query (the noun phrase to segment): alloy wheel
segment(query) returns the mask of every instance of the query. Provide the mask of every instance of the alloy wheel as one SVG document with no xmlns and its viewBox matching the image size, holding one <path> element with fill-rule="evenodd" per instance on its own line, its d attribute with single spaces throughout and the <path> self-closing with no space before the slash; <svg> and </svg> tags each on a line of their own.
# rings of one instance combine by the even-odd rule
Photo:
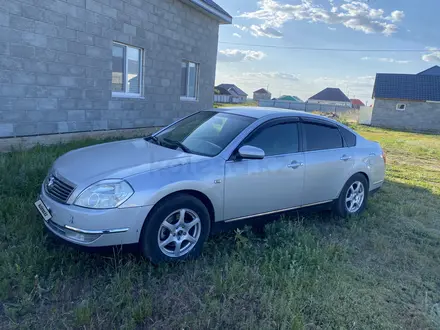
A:
<svg viewBox="0 0 440 330">
<path fill-rule="evenodd" d="M 345 204 L 346 208 L 349 213 L 353 213 L 357 212 L 361 208 L 365 198 L 365 192 L 364 185 L 359 181 L 355 181 L 349 188 L 347 191 L 346 195 Z"/>
<path fill-rule="evenodd" d="M 200 237 L 201 231 L 201 222 L 197 213 L 189 209 L 180 209 L 173 212 L 164 220 L 160 226 L 157 239 L 160 250 L 167 256 L 173 258 L 181 257 L 189 253 L 197 243 Z"/>
</svg>

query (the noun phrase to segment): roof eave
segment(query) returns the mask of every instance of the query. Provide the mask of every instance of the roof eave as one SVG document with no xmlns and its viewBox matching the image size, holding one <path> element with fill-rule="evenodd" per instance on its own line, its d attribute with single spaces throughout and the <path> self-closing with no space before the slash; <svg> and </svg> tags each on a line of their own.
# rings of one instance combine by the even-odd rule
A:
<svg viewBox="0 0 440 330">
<path fill-rule="evenodd" d="M 220 11 L 210 6 L 204 2 L 200 0 L 181 0 L 184 2 L 200 10 L 201 9 L 202 10 L 210 16 L 216 19 L 221 23 L 219 24 L 232 24 L 232 17 L 223 13 Z"/>
</svg>

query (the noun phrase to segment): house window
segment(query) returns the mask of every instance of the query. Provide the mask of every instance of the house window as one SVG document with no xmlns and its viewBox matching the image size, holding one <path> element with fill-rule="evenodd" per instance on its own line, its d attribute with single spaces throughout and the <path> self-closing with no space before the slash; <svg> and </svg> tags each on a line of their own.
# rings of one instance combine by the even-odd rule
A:
<svg viewBox="0 0 440 330">
<path fill-rule="evenodd" d="M 181 100 L 198 100 L 198 82 L 199 68 L 199 64 L 187 61 L 182 61 L 181 66 Z"/>
<path fill-rule="evenodd" d="M 399 102 L 396 106 L 396 110 L 401 111 L 405 111 L 406 109 L 406 104 L 400 103 Z"/>
<path fill-rule="evenodd" d="M 142 49 L 114 42 L 112 52 L 113 55 L 112 60 L 112 95 L 118 97 L 141 97 L 142 75 Z"/>
</svg>

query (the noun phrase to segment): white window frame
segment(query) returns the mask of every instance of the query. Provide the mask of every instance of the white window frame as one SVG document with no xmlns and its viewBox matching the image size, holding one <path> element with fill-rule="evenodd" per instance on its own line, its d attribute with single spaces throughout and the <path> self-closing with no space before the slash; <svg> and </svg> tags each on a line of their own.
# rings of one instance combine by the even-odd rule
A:
<svg viewBox="0 0 440 330">
<path fill-rule="evenodd" d="M 196 80 L 195 93 L 195 97 L 186 96 L 180 95 L 180 100 L 183 101 L 191 101 L 195 102 L 199 100 L 199 83 L 200 67 L 200 63 L 194 62 L 189 60 L 183 59 L 181 62 L 181 66 L 183 62 L 184 62 L 188 64 L 190 63 L 195 64 L 196 68 Z M 189 72 L 187 72 L 186 91 L 188 95 L 188 93 L 189 87 L 188 89 L 190 79 Z M 187 68 L 188 70 L 188 65 Z"/>
<path fill-rule="evenodd" d="M 143 71 L 144 55 L 144 51 L 142 48 L 114 41 L 113 40 L 112 47 L 115 45 L 122 46 L 124 50 L 123 52 L 124 64 L 124 71 L 123 75 L 125 92 L 118 92 L 112 91 L 112 97 L 127 98 L 142 98 L 143 84 Z M 127 47 L 128 47 L 140 50 L 139 77 L 139 93 L 133 93 L 127 92 L 128 88 L 128 68 L 127 51 Z"/>
<path fill-rule="evenodd" d="M 399 111 L 405 111 L 406 109 L 406 107 L 407 105 L 403 103 L 397 103 L 396 106 L 396 110 Z M 403 109 L 399 108 L 403 105 Z"/>
</svg>

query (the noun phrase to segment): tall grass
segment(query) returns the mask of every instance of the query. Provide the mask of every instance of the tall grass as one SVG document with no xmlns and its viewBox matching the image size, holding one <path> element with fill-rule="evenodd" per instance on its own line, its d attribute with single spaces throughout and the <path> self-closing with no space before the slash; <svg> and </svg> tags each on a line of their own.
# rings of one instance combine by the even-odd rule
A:
<svg viewBox="0 0 440 330">
<path fill-rule="evenodd" d="M 439 285 L 440 263 L 440 137 L 356 126 L 360 133 L 369 138 L 380 141 L 388 155 L 387 180 L 382 191 L 372 198 L 366 212 L 361 216 L 347 220 L 336 218 L 329 213 L 303 215 L 285 214 L 276 222 L 266 225 L 264 237 L 256 236 L 247 228 L 216 235 L 209 240 L 200 259 L 181 264 L 154 267 L 136 254 L 116 249 L 97 252 L 83 251 L 63 244 L 46 233 L 41 220 L 32 205 L 37 196 L 40 184 L 54 159 L 68 150 L 98 142 L 90 140 L 0 155 L 0 328 L 81 329 L 324 329 L 438 329 L 440 325 L 440 289 Z"/>
</svg>

